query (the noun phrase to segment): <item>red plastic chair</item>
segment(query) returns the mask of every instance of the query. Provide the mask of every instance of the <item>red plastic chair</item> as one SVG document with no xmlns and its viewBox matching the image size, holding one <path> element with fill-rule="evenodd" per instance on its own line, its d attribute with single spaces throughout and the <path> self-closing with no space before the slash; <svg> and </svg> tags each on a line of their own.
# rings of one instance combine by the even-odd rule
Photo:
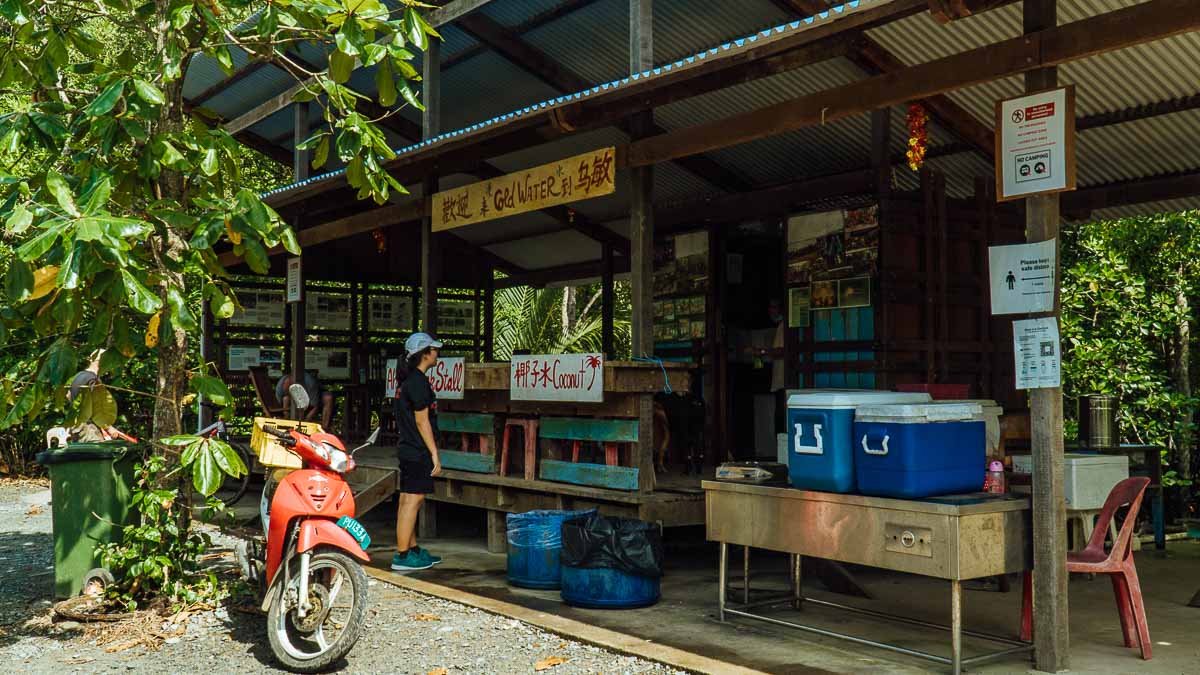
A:
<svg viewBox="0 0 1200 675">
<path fill-rule="evenodd" d="M 1145 477 L 1132 477 L 1121 481 L 1110 491 L 1087 545 L 1083 550 L 1067 554 L 1067 572 L 1105 574 L 1111 577 L 1126 648 L 1140 645 L 1142 659 L 1151 660 L 1152 652 L 1143 599 L 1131 549 L 1131 541 L 1142 499 L 1150 480 Z M 1021 637 L 1025 641 L 1032 640 L 1032 591 L 1031 574 L 1027 571 L 1024 578 Z M 1111 551 L 1106 552 L 1104 546 L 1110 523 L 1118 509 L 1127 504 L 1129 508 Z"/>
</svg>

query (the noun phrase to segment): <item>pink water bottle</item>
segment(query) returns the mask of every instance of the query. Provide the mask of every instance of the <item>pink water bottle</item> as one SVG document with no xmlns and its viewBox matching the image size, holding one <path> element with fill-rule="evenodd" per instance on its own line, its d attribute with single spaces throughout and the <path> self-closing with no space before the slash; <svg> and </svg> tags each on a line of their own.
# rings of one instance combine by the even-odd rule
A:
<svg viewBox="0 0 1200 675">
<path fill-rule="evenodd" d="M 996 494 L 1002 494 L 1006 493 L 1006 482 L 1003 463 L 997 460 L 992 460 L 989 465 L 984 488 L 985 492 Z"/>
</svg>

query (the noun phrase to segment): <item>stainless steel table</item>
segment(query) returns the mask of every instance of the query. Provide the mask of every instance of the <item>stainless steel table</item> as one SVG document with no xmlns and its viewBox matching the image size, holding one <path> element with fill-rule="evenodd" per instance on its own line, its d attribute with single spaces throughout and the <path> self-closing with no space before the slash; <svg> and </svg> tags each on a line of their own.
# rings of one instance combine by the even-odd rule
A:
<svg viewBox="0 0 1200 675">
<path fill-rule="evenodd" d="M 707 539 L 719 542 L 719 611 L 722 622 L 729 615 L 754 619 L 890 650 L 949 665 L 956 675 L 966 666 L 1008 655 L 1032 650 L 1032 645 L 1015 639 L 962 630 L 962 581 L 1024 571 L 1032 568 L 1030 501 L 1027 497 L 978 494 L 919 500 L 900 500 L 711 481 L 705 481 Z M 951 627 L 803 597 L 800 559 L 804 555 L 917 574 L 951 581 Z M 748 610 L 787 602 L 797 609 L 804 603 L 828 606 L 921 626 L 951 630 L 951 654 L 949 658 L 752 613 Z M 791 591 L 788 595 L 751 603 L 749 596 L 749 548 L 759 548 L 791 554 Z M 728 598 L 728 544 L 745 546 L 742 603 L 731 603 Z M 961 640 L 964 634 L 1003 644 L 1006 648 L 963 660 Z"/>
</svg>

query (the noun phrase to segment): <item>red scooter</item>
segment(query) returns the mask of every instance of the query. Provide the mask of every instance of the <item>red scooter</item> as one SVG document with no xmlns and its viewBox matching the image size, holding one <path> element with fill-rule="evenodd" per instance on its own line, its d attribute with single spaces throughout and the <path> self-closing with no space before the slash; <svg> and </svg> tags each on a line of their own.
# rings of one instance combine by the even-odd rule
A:
<svg viewBox="0 0 1200 675">
<path fill-rule="evenodd" d="M 264 429 L 301 458 L 305 468 L 291 472 L 277 483 L 269 479 L 262 498 L 262 517 L 266 541 L 264 558 L 262 542 L 249 542 L 238 549 L 244 575 L 265 593 L 262 608 L 268 615 L 268 640 L 276 659 L 291 671 L 304 673 L 325 670 L 346 655 L 356 643 L 364 624 L 367 599 L 367 578 L 359 562 L 368 563 L 369 534 L 355 518 L 355 504 L 351 490 L 341 475 L 354 470 L 354 459 L 336 435 L 321 433 L 309 435 L 268 425 Z M 293 385 L 290 393 L 300 409 L 307 407 L 308 397 L 302 386 Z M 362 447 L 374 443 L 379 433 L 377 429 Z"/>
</svg>

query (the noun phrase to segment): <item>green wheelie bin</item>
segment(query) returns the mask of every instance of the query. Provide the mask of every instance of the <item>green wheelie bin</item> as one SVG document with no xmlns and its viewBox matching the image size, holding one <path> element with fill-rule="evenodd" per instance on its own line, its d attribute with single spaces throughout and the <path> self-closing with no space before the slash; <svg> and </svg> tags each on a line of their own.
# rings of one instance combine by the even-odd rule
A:
<svg viewBox="0 0 1200 675">
<path fill-rule="evenodd" d="M 55 594 L 58 598 L 72 597 L 80 593 L 88 573 L 99 566 L 98 545 L 121 540 L 123 526 L 136 522 L 137 510 L 132 503 L 132 490 L 135 485 L 134 466 L 139 454 L 134 446 L 120 441 L 70 444 L 49 449 L 37 455 L 36 460 L 48 468 L 51 481 L 51 506 L 53 523 Z"/>
</svg>

